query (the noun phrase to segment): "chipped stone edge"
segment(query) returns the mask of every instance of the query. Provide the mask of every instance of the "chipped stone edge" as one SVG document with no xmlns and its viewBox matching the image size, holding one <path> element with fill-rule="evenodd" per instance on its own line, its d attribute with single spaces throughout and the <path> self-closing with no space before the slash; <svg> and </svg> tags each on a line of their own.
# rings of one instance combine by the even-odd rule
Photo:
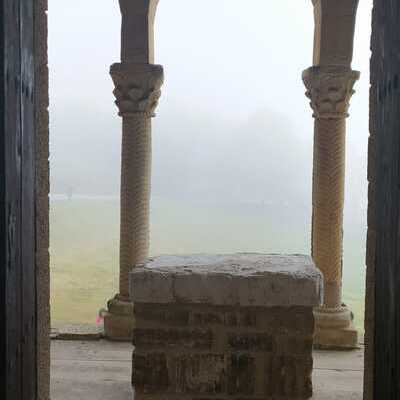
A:
<svg viewBox="0 0 400 400">
<path fill-rule="evenodd" d="M 153 272 L 145 266 L 139 266 L 131 272 L 130 287 L 131 298 L 133 302 L 160 304 L 204 304 L 222 306 L 233 306 L 288 307 L 296 306 L 313 307 L 323 304 L 323 278 L 321 273 L 315 266 L 311 257 L 299 254 L 286 255 L 282 254 L 265 254 L 266 257 L 274 256 L 293 257 L 304 257 L 310 261 L 309 266 L 314 266 L 311 274 L 302 278 L 294 280 L 291 275 L 283 272 L 279 273 L 278 286 L 273 286 L 278 282 L 273 282 L 270 289 L 267 293 L 264 286 L 260 286 L 260 280 L 253 276 L 247 279 L 247 287 L 243 287 L 243 277 L 226 274 L 214 274 L 212 280 L 206 279 L 203 275 L 188 274 Z M 215 256 L 227 256 L 231 257 L 242 255 L 246 253 L 236 253 L 238 254 L 221 254 Z M 299 293 L 299 286 L 303 280 L 303 294 Z M 181 257 L 203 256 L 207 254 L 196 254 Z M 307 290 L 312 294 L 308 297 L 303 295 Z M 247 253 L 249 255 L 265 255 L 261 253 Z M 221 287 L 228 288 L 222 294 Z M 210 283 L 214 284 L 214 289 L 210 288 Z M 164 256 L 152 258 L 153 261 Z M 165 269 L 172 268 L 175 266 L 166 266 Z M 292 297 L 286 296 L 291 293 Z M 297 295 L 293 296 L 297 291 Z"/>
<path fill-rule="evenodd" d="M 104 338 L 104 332 L 101 326 L 98 326 L 94 324 L 56 324 L 51 328 L 51 332 L 50 336 L 51 340 L 68 341 L 98 341 Z"/>
</svg>

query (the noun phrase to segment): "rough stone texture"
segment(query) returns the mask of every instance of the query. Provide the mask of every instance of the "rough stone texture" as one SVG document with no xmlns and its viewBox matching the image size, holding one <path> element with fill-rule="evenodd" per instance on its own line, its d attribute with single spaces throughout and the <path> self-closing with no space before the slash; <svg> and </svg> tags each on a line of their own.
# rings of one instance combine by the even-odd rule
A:
<svg viewBox="0 0 400 400">
<path fill-rule="evenodd" d="M 36 235 L 37 239 L 36 252 L 37 306 L 38 310 L 37 319 L 37 335 L 38 339 L 37 348 L 38 378 L 38 400 L 48 400 L 50 388 L 50 283 L 49 256 L 49 176 L 49 116 L 48 112 L 49 98 L 48 71 L 47 38 L 47 0 L 36 0 L 35 5 L 35 60 L 36 64 L 35 73 L 35 88 L 36 116 L 35 120 L 36 126 Z"/>
<path fill-rule="evenodd" d="M 315 27 L 314 46 L 314 65 L 337 65 L 346 66 L 350 65 L 353 57 L 353 48 L 355 24 L 358 0 L 313 0 L 314 8 Z"/>
<path fill-rule="evenodd" d="M 131 272 L 130 287 L 131 298 L 134 303 L 185 303 L 223 305 L 259 306 L 269 307 L 278 306 L 315 306 L 321 303 L 323 294 L 321 273 L 317 269 L 309 256 L 297 255 L 233 254 L 235 255 L 200 255 L 178 256 L 163 256 L 152 259 L 143 267 L 136 268 Z"/>
<path fill-rule="evenodd" d="M 157 6 L 159 0 L 143 0 L 139 1 L 125 0 L 119 0 L 122 18 L 121 41 L 121 60 L 124 62 L 130 62 L 143 64 L 154 63 L 154 22 Z"/>
<path fill-rule="evenodd" d="M 135 315 L 136 327 L 133 332 L 133 342 L 135 346 L 132 381 L 136 399 L 147 398 L 164 398 L 164 396 L 204 396 L 204 398 L 221 398 L 243 396 L 250 399 L 261 398 L 308 399 L 312 394 L 312 348 L 314 321 L 311 307 L 257 307 L 190 305 L 176 304 L 151 304 L 135 303 Z"/>
<path fill-rule="evenodd" d="M 309 257 L 253 254 L 228 255 L 165 256 L 151 260 L 146 266 L 135 269 L 131 274 L 131 295 L 134 302 L 134 318 L 133 343 L 135 347 L 133 359 L 132 380 L 136 400 L 174 398 L 225 399 L 229 398 L 298 400 L 311 398 L 312 394 L 312 349 L 314 326 L 313 306 L 320 304 L 322 292 L 322 278 Z"/>
</svg>

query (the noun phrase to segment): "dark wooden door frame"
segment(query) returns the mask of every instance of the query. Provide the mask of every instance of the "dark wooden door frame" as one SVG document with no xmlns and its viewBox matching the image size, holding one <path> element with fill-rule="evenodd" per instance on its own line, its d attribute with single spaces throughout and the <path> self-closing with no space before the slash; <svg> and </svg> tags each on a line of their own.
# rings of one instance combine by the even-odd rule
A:
<svg viewBox="0 0 400 400">
<path fill-rule="evenodd" d="M 368 244 L 369 254 L 373 254 L 372 267 L 374 266 L 375 282 L 374 329 L 374 395 L 373 400 L 398 400 L 400 395 L 400 28 L 400 5 L 399 1 L 375 0 L 373 14 L 371 77 L 371 129 L 370 152 L 370 180 L 373 190 L 370 191 L 370 207 L 369 230 L 376 239 Z"/>
<path fill-rule="evenodd" d="M 35 176 L 34 75 L 34 0 L 0 0 L 0 98 L 0 280 L 0 324 L 1 328 L 0 341 L 0 398 L 6 400 L 35 400 L 37 396 L 36 333 L 36 306 L 35 241 Z"/>
</svg>

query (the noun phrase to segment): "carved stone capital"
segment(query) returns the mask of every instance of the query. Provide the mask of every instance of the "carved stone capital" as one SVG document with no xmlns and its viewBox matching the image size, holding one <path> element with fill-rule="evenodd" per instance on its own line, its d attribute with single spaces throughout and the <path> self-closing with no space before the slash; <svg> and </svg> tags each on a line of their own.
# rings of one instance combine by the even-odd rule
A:
<svg viewBox="0 0 400 400">
<path fill-rule="evenodd" d="M 310 105 L 314 112 L 314 118 L 325 119 L 342 119 L 348 117 L 348 111 L 351 97 L 354 93 L 353 89 L 355 82 L 359 79 L 360 73 L 344 67 L 322 67 L 314 66 L 304 71 L 302 78 L 307 89 L 306 96 L 311 100 Z"/>
<path fill-rule="evenodd" d="M 119 110 L 119 115 L 123 117 L 128 117 L 134 115 L 141 114 L 148 117 L 152 117 L 158 104 L 161 93 L 160 89 L 163 83 L 163 69 L 161 65 L 147 64 L 117 63 L 112 65 L 110 71 L 115 87 L 113 93 L 116 99 L 115 103 Z"/>
</svg>

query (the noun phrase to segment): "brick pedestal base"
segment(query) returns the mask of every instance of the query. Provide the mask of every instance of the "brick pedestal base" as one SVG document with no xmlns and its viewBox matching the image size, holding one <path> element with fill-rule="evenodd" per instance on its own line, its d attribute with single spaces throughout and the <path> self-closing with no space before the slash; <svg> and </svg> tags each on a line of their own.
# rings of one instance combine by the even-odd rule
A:
<svg viewBox="0 0 400 400">
<path fill-rule="evenodd" d="M 216 396 L 246 396 L 246 398 L 266 398 L 274 396 L 281 396 L 286 399 L 306 399 L 312 396 L 312 350 L 314 321 L 311 308 L 300 307 L 282 308 L 244 307 L 223 307 L 141 304 L 135 304 L 135 315 L 137 327 L 134 331 L 135 353 L 133 363 L 133 383 L 135 390 L 136 400 L 162 398 L 168 393 L 172 394 L 200 395 L 210 399 Z"/>
<path fill-rule="evenodd" d="M 313 307 L 321 301 L 321 276 L 308 258 L 296 256 L 290 258 L 281 256 L 235 255 L 214 257 L 162 257 L 153 261 L 145 268 L 136 269 L 131 276 L 131 290 L 135 305 L 134 309 L 135 325 L 133 336 L 134 349 L 132 382 L 136 400 L 193 399 L 245 399 L 296 400 L 307 399 L 312 396 L 312 350 L 314 326 Z"/>
</svg>

